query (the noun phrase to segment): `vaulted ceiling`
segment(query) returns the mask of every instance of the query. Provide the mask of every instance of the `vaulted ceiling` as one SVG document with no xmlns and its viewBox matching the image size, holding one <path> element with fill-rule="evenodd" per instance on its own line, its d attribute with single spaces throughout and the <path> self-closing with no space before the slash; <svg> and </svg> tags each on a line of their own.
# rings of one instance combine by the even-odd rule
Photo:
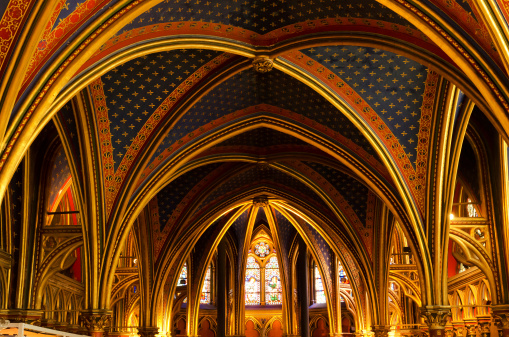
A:
<svg viewBox="0 0 509 337">
<path fill-rule="evenodd" d="M 429 259 L 426 238 L 429 234 L 431 201 L 437 192 L 443 166 L 435 155 L 451 144 L 445 133 L 462 139 L 465 131 L 460 122 L 467 121 L 473 103 L 488 117 L 503 138 L 507 139 L 508 113 L 507 56 L 478 6 L 471 0 L 398 1 L 348 0 L 278 1 L 161 0 L 111 1 L 101 0 L 41 2 L 12 0 L 1 5 L 0 37 L 6 50 L 0 53 L 5 84 L 2 90 L 2 132 L 1 186 L 8 186 L 27 149 L 36 140 L 46 144 L 45 132 L 58 133 L 63 147 L 51 146 L 51 187 L 47 203 L 52 206 L 71 175 L 79 206 L 97 216 L 103 245 L 114 247 L 141 214 L 147 214 L 155 261 L 171 250 L 179 235 L 200 234 L 227 223 L 230 215 L 261 195 L 298 211 L 301 217 L 293 219 L 321 247 L 336 239 L 359 268 L 368 268 L 374 250 L 375 204 L 384 202 L 408 234 L 413 248 L 419 247 L 422 260 Z M 271 210 L 283 237 L 290 236 L 293 230 L 279 207 Z M 35 13 L 48 18 L 23 30 Z M 332 232 L 326 239 L 316 231 L 319 224 Z M 57 130 L 42 131 L 52 118 Z M 231 231 L 239 232 L 234 222 Z"/>
</svg>

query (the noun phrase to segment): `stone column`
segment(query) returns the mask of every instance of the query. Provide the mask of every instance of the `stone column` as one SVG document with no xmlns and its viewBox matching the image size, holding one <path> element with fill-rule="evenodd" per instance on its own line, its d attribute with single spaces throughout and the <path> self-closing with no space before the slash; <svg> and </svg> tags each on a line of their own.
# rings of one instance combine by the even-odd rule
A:
<svg viewBox="0 0 509 337">
<path fill-rule="evenodd" d="M 444 331 L 449 317 L 451 316 L 450 308 L 446 307 L 431 307 L 427 308 L 423 308 L 421 311 L 421 314 L 424 318 L 425 322 L 429 329 L 429 337 L 444 337 L 445 333 Z"/>
<path fill-rule="evenodd" d="M 217 274 L 217 284 L 216 282 L 217 288 L 217 304 L 217 337 L 226 337 L 226 312 L 227 308 L 226 297 L 227 296 L 226 291 L 226 246 L 222 240 L 218 247 Z"/>
<path fill-rule="evenodd" d="M 111 319 L 111 312 L 106 310 L 94 310 L 90 311 L 83 311 L 80 317 L 82 322 L 84 326 L 88 331 L 92 337 L 103 337 L 110 325 Z"/>
<path fill-rule="evenodd" d="M 299 251 L 297 261 L 297 276 L 298 296 L 298 300 L 300 304 L 300 327 L 301 337 L 310 337 L 309 320 L 309 288 L 308 284 L 309 268 L 309 264 L 307 256 L 307 247 L 304 241 L 301 239 L 299 242 Z"/>
</svg>

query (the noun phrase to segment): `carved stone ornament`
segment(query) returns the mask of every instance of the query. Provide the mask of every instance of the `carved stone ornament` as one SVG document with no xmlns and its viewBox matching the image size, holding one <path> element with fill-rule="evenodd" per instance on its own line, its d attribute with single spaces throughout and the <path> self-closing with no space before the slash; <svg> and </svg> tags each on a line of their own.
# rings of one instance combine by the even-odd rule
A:
<svg viewBox="0 0 509 337">
<path fill-rule="evenodd" d="M 494 323 L 497 328 L 499 337 L 502 337 L 503 335 L 503 328 L 504 328 L 502 320 L 499 316 L 495 316 L 494 319 Z"/>
<path fill-rule="evenodd" d="M 444 329 L 447 323 L 449 317 L 451 317 L 451 313 L 450 310 L 425 310 L 421 311 L 421 316 L 423 316 L 426 324 L 428 325 L 429 329 Z"/>
<path fill-rule="evenodd" d="M 259 207 L 264 207 L 268 206 L 269 202 L 267 196 L 258 196 L 253 199 L 253 202 L 254 206 Z"/>
<path fill-rule="evenodd" d="M 477 335 L 477 331 L 478 327 L 476 324 L 472 324 L 467 326 L 467 336 L 473 336 L 475 337 Z"/>
<path fill-rule="evenodd" d="M 455 325 L 454 330 L 455 337 L 463 337 L 463 326 L 456 326 Z"/>
<path fill-rule="evenodd" d="M 509 312 L 505 312 L 501 313 L 495 313 L 496 319 L 495 318 L 495 323 L 499 329 L 509 329 Z M 500 327 L 499 325 L 500 323 Z"/>
<path fill-rule="evenodd" d="M 488 337 L 490 334 L 491 321 L 487 320 L 482 320 L 484 321 L 479 321 L 479 326 L 481 334 L 482 337 Z"/>
<path fill-rule="evenodd" d="M 454 337 L 454 330 L 450 329 L 446 329 L 445 332 L 445 337 Z"/>
<path fill-rule="evenodd" d="M 86 328 L 87 328 L 89 332 L 103 332 L 108 328 L 109 328 L 111 320 L 111 315 L 105 314 L 83 314 L 80 316 L 81 320 Z"/>
<path fill-rule="evenodd" d="M 253 60 L 252 65 L 256 72 L 262 73 L 266 73 L 272 70 L 273 66 L 273 61 L 270 59 L 266 57 L 258 57 Z"/>
</svg>

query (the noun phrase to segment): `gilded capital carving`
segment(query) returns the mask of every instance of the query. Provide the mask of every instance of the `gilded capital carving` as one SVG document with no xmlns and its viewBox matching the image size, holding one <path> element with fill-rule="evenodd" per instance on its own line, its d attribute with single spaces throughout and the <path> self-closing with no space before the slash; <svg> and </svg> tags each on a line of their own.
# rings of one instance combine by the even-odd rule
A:
<svg viewBox="0 0 509 337">
<path fill-rule="evenodd" d="M 445 329 L 449 317 L 451 317 L 451 313 L 449 309 L 431 309 L 427 310 L 425 309 L 421 311 L 421 316 L 423 316 L 426 324 L 428 325 L 429 329 L 440 330 Z"/>
<path fill-rule="evenodd" d="M 80 317 L 81 320 L 89 332 L 103 332 L 109 328 L 111 320 L 111 315 L 107 314 L 95 313 L 83 313 Z"/>
<path fill-rule="evenodd" d="M 477 331 L 478 327 L 476 324 L 470 324 L 466 326 L 467 332 L 467 336 L 472 337 L 477 335 Z"/>
<path fill-rule="evenodd" d="M 273 66 L 273 60 L 272 60 L 267 57 L 258 57 L 254 59 L 252 63 L 253 67 L 257 72 L 262 73 L 266 73 L 272 70 Z"/>
<path fill-rule="evenodd" d="M 509 312 L 505 312 L 497 313 L 495 311 L 495 323 L 499 329 L 509 329 Z"/>
<path fill-rule="evenodd" d="M 464 326 L 462 325 L 455 325 L 454 327 L 454 331 L 455 337 L 463 337 L 463 332 Z"/>
<path fill-rule="evenodd" d="M 454 337 L 454 330 L 452 329 L 445 329 L 445 337 Z"/>
<path fill-rule="evenodd" d="M 483 316 L 485 317 L 478 316 L 479 330 L 480 328 L 481 336 L 484 337 L 489 337 L 490 335 L 491 321 L 491 317 L 489 316 Z"/>
</svg>

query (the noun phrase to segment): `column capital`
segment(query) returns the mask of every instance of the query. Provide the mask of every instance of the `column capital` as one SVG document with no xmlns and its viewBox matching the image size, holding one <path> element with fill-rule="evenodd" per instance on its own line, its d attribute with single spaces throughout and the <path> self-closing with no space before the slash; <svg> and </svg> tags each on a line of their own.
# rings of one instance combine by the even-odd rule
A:
<svg viewBox="0 0 509 337">
<path fill-rule="evenodd" d="M 390 330 L 390 326 L 384 325 L 373 325 L 372 328 L 372 332 L 373 332 L 375 337 L 387 337 Z"/>
<path fill-rule="evenodd" d="M 455 335 L 455 337 L 463 337 L 464 322 L 453 322 L 453 328 Z"/>
<path fill-rule="evenodd" d="M 138 327 L 138 335 L 142 337 L 154 337 L 159 334 L 159 327 Z"/>
<path fill-rule="evenodd" d="M 496 324 L 499 322 L 499 329 L 509 329 L 509 312 L 498 312 L 494 311 L 493 314 L 494 315 Z"/>
<path fill-rule="evenodd" d="M 86 311 L 81 311 L 80 319 L 89 332 L 93 333 L 94 332 L 104 332 L 110 326 L 111 318 L 111 311 L 107 310 L 90 310 Z"/>
<path fill-rule="evenodd" d="M 444 330 L 449 318 L 452 314 L 451 313 L 450 307 L 442 306 L 430 306 L 428 307 L 422 308 L 420 313 L 422 317 L 424 317 L 425 322 L 428 326 L 430 330 Z"/>
</svg>

